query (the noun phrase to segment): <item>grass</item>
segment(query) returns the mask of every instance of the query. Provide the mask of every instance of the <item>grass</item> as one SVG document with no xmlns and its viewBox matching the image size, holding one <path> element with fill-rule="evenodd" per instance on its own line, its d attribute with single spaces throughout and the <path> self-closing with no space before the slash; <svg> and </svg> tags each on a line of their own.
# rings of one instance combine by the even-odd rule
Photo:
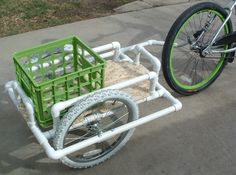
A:
<svg viewBox="0 0 236 175">
<path fill-rule="evenodd" d="M 0 37 L 8 36 L 20 33 L 39 29 L 73 22 L 87 19 L 109 15 L 114 13 L 113 9 L 117 7 L 126 3 L 134 1 L 135 0 L 0 0 Z"/>
</svg>

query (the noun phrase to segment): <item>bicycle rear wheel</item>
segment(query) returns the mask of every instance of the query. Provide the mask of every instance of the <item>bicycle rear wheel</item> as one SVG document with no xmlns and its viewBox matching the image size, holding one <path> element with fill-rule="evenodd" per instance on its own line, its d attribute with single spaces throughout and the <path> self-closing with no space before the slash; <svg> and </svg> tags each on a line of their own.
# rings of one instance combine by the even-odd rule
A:
<svg viewBox="0 0 236 175">
<path fill-rule="evenodd" d="M 215 3 L 205 2 L 193 6 L 180 15 L 171 28 L 167 36 L 165 44 L 163 48 L 162 65 L 164 76 L 169 86 L 177 92 L 183 95 L 192 95 L 201 91 L 208 87 L 215 81 L 222 71 L 227 62 L 227 54 L 202 55 L 202 52 L 211 42 L 220 27 L 224 22 L 228 15 L 224 9 Z M 217 37 L 219 38 L 232 32 L 232 24 L 229 19 L 224 28 Z M 230 45 L 223 45 L 223 46 L 216 48 L 224 50 L 230 48 Z"/>
</svg>

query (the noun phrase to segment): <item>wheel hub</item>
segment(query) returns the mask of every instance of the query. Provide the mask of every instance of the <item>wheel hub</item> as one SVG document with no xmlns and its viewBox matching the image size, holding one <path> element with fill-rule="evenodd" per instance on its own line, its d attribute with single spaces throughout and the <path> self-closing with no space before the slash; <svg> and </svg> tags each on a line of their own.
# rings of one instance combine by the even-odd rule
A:
<svg viewBox="0 0 236 175">
<path fill-rule="evenodd" d="M 103 133 L 101 125 L 99 122 L 98 122 L 88 125 L 88 129 L 91 131 L 97 133 L 100 137 L 102 133 Z"/>
<path fill-rule="evenodd" d="M 191 50 L 198 54 L 200 54 L 198 55 L 202 58 L 205 58 L 207 56 L 208 52 L 206 50 L 207 46 L 202 46 L 202 44 L 201 43 L 198 43 L 194 44 L 192 47 L 191 45 Z"/>
</svg>

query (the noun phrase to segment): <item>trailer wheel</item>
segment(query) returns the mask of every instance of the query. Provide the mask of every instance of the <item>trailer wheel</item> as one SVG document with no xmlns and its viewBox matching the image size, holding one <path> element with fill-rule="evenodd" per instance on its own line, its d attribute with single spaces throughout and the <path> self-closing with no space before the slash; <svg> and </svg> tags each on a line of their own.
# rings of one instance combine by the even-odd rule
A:
<svg viewBox="0 0 236 175">
<path fill-rule="evenodd" d="M 71 108 L 62 119 L 61 123 L 57 129 L 54 141 L 55 150 L 59 150 L 83 141 L 91 138 L 97 136 L 101 136 L 105 132 L 113 129 L 130 122 L 138 119 L 138 106 L 131 97 L 127 94 L 123 92 L 116 90 L 103 90 L 101 91 L 82 99 Z M 62 158 L 61 159 L 62 163 L 70 167 L 75 168 L 85 168 L 92 167 L 99 164 L 103 162 L 118 152 L 128 141 L 132 135 L 135 129 L 131 129 L 106 140 L 92 145 L 70 154 Z"/>
</svg>

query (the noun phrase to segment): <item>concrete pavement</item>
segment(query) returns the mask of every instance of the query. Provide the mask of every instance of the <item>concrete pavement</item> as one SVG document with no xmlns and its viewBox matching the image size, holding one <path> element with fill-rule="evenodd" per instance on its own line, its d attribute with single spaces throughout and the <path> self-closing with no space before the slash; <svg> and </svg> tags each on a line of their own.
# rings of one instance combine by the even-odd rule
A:
<svg viewBox="0 0 236 175">
<path fill-rule="evenodd" d="M 1 125 L 0 130 L 1 135 L 0 150 L 0 174 L 58 174 L 72 174 L 91 175 L 95 174 L 110 175 L 115 175 L 119 174 L 126 175 L 157 175 L 161 174 L 170 175 L 200 175 L 204 174 L 209 175 L 232 175 L 236 173 L 236 120 L 235 116 L 236 112 L 236 67 L 235 63 L 228 65 L 219 79 L 209 88 L 205 91 L 197 95 L 189 97 L 181 97 L 176 95 L 183 103 L 183 107 L 182 111 L 137 128 L 135 133 L 128 144 L 115 156 L 109 160 L 98 166 L 90 169 L 82 170 L 72 170 L 64 166 L 58 162 L 47 159 L 46 156 L 30 132 L 25 123 L 15 108 L 9 101 L 8 96 L 4 93 L 3 88 L 4 83 L 14 78 L 14 68 L 11 56 L 13 52 L 39 44 L 71 35 L 78 35 L 91 46 L 94 46 L 111 42 L 118 39 L 124 46 L 144 41 L 150 39 L 157 39 L 164 40 L 169 29 L 178 15 L 185 9 L 191 6 L 192 3 L 185 4 L 161 7 L 134 12 L 89 20 L 41 30 L 3 38 L 0 39 L 0 58 L 1 62 L 0 67 L 0 121 Z M 167 104 L 162 100 L 141 105 L 141 114 L 143 115 L 156 110 L 162 106 Z M 156 56 L 161 57 L 161 48 L 151 48 Z M 161 80 L 167 88 L 168 87 L 165 83 L 161 74 Z"/>
<path fill-rule="evenodd" d="M 120 12 L 122 13 L 127 12 L 140 10 L 145 9 L 151 8 L 159 6 L 163 6 L 170 5 L 178 4 L 190 2 L 201 1 L 199 0 L 164 0 L 166 1 L 160 0 L 137 0 L 123 5 L 119 7 L 114 9 L 116 12 Z"/>
</svg>

